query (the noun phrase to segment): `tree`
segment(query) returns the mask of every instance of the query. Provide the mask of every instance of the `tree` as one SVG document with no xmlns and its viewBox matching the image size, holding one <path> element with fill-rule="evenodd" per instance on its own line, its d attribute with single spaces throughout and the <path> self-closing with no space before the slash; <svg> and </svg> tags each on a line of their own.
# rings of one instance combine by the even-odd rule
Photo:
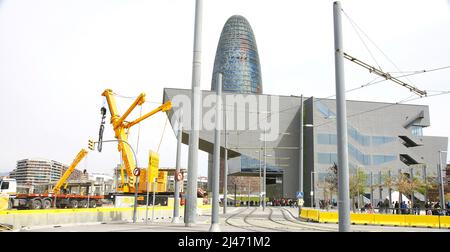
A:
<svg viewBox="0 0 450 252">
<path fill-rule="evenodd" d="M 329 193 L 330 195 L 330 199 L 332 199 L 334 193 L 337 193 L 338 187 L 338 168 L 335 162 L 329 169 L 328 173 L 325 179 L 325 188 L 324 186 L 325 191 Z"/>
<path fill-rule="evenodd" d="M 354 198 L 364 193 L 366 186 L 367 176 L 364 172 L 364 171 L 358 169 L 356 173 L 351 176 L 349 181 L 350 193 L 350 198 L 354 201 Z M 352 202 L 352 207 L 354 207 L 354 203 L 353 204 Z M 359 204 L 358 207 L 360 207 Z"/>
<path fill-rule="evenodd" d="M 421 180 L 418 182 L 420 182 L 416 189 L 416 191 L 424 195 L 428 200 L 429 196 L 429 192 L 433 190 L 437 190 L 439 185 L 437 182 L 435 177 L 426 176 L 425 181 Z"/>
</svg>

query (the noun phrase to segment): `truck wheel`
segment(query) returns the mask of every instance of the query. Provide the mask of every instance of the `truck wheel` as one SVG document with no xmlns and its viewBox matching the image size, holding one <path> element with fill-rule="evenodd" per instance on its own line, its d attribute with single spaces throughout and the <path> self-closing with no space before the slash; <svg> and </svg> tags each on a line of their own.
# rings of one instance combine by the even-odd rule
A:
<svg viewBox="0 0 450 252">
<path fill-rule="evenodd" d="M 43 202 L 43 206 L 42 204 L 43 209 L 48 209 L 52 207 L 52 203 L 50 199 L 44 199 Z"/>
<path fill-rule="evenodd" d="M 42 207 L 42 201 L 39 199 L 34 199 L 33 201 L 32 199 L 31 205 L 31 209 L 41 209 Z"/>
<path fill-rule="evenodd" d="M 78 208 L 78 201 L 76 200 L 71 200 L 69 204 L 69 207 L 72 208 Z"/>
<path fill-rule="evenodd" d="M 96 208 L 97 206 L 97 201 L 95 200 L 93 200 L 89 202 L 89 207 L 92 208 Z"/>
<path fill-rule="evenodd" d="M 80 208 L 88 208 L 88 205 L 87 200 L 84 200 L 80 201 L 80 202 L 78 206 Z"/>
</svg>

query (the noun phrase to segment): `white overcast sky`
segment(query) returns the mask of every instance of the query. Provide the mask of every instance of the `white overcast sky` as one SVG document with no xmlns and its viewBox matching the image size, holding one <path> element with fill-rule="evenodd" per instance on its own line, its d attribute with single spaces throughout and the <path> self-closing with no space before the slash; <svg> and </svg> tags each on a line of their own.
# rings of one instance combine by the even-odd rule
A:
<svg viewBox="0 0 450 252">
<path fill-rule="evenodd" d="M 0 172 L 12 171 L 17 160 L 27 158 L 47 158 L 69 164 L 82 147 L 86 148 L 88 138 L 97 139 L 100 120 L 100 108 L 103 103 L 102 91 L 108 87 L 125 96 L 136 96 L 141 92 L 146 92 L 147 100 L 161 102 L 163 87 L 191 88 L 192 56 L 195 0 L 122 0 L 0 0 L 0 133 Z M 247 18 L 254 31 L 260 56 L 264 94 L 299 95 L 322 97 L 334 94 L 334 70 L 332 1 L 268 0 L 204 0 L 201 89 L 209 90 L 215 52 L 223 25 L 231 15 L 240 14 Z M 342 8 L 402 71 L 430 69 L 450 65 L 450 0 L 417 1 L 413 0 L 378 1 L 342 0 Z M 450 118 L 448 111 L 450 94 L 417 100 L 410 103 L 430 105 L 431 126 L 424 131 L 425 135 L 449 136 Z M 391 82 L 385 82 L 346 94 L 348 99 L 396 102 L 412 95 L 409 91 Z M 147 166 L 148 150 L 156 150 L 160 140 L 166 116 L 160 113 L 142 122 L 138 158 L 140 166 Z M 104 144 L 103 153 L 93 152 L 78 167 L 92 172 L 112 173 L 112 169 L 119 161 L 116 144 Z M 450 90 L 450 69 L 408 77 L 404 80 L 422 89 L 431 90 Z M 375 63 L 347 19 L 343 15 L 344 47 L 346 52 L 371 64 Z M 168 124 L 160 149 L 160 166 L 175 166 L 176 139 Z M 361 67 L 345 62 L 347 89 L 357 87 L 376 78 Z M 366 38 L 366 44 L 384 71 L 398 71 Z M 207 154 L 201 153 L 199 158 L 200 174 L 206 175 Z M 108 117 L 104 139 L 113 139 L 113 134 Z M 117 98 L 122 111 L 132 100 Z M 187 146 L 183 146 L 183 167 L 187 166 Z M 142 111 L 148 111 L 158 105 L 146 103 Z M 131 142 L 136 144 L 137 128 L 131 134 Z"/>
</svg>

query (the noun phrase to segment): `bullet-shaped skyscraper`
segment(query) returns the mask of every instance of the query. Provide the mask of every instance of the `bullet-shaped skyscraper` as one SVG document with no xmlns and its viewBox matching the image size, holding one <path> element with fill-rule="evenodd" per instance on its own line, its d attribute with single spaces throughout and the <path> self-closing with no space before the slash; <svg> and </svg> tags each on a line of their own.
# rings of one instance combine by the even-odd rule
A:
<svg viewBox="0 0 450 252">
<path fill-rule="evenodd" d="M 224 92 L 251 93 L 262 94 L 261 70 L 258 52 L 255 37 L 252 29 L 248 21 L 243 16 L 235 15 L 228 19 L 223 28 L 219 41 L 216 53 L 213 71 L 211 90 L 215 90 L 217 78 L 217 75 L 220 71 L 223 75 L 223 82 L 222 87 Z"/>
<path fill-rule="evenodd" d="M 228 92 L 250 94 L 262 94 L 261 68 L 259 58 L 255 37 L 252 29 L 247 19 L 239 15 L 232 15 L 226 22 L 222 30 L 216 52 L 211 85 L 211 90 L 216 91 L 217 78 L 218 72 L 223 74 L 222 88 L 223 92 Z M 242 163 L 253 164 L 249 166 L 259 166 L 259 161 L 245 156 Z M 220 187 L 222 191 L 224 168 L 224 159 L 222 156 L 221 161 L 221 172 Z M 209 154 L 208 177 L 212 178 L 212 154 Z M 208 189 L 210 184 L 211 179 L 208 179 Z M 240 167 L 244 170 L 251 167 Z"/>
</svg>

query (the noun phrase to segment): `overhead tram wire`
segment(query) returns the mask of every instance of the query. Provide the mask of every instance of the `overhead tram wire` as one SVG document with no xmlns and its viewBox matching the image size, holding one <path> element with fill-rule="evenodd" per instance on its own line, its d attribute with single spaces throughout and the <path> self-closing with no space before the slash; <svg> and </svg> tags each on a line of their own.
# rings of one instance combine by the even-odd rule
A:
<svg viewBox="0 0 450 252">
<path fill-rule="evenodd" d="M 346 117 L 349 118 L 355 116 L 360 115 L 371 112 L 389 107 L 394 106 L 408 102 L 421 99 L 437 96 L 443 95 L 450 94 L 450 91 L 438 91 L 441 93 L 428 95 L 424 97 L 415 97 L 415 95 L 408 96 L 408 98 L 406 98 L 395 103 L 393 103 L 385 105 L 372 109 L 364 111 L 349 115 Z M 329 124 L 335 122 L 333 121 L 329 121 L 331 122 L 326 122 L 313 127 L 318 127 Z M 410 98 L 413 97 L 415 98 Z"/>
<path fill-rule="evenodd" d="M 368 52 L 380 70 L 382 70 L 381 66 L 375 58 L 371 51 L 365 42 L 362 38 L 360 34 L 355 26 L 355 23 L 351 21 L 351 20 L 345 12 L 341 9 L 344 14 L 346 15 L 349 20 L 351 25 L 352 25 L 353 29 L 358 36 L 361 41 Z"/>
<path fill-rule="evenodd" d="M 427 69 L 414 71 L 401 71 L 395 66 L 399 71 L 398 73 L 410 73 L 402 75 L 396 76 L 394 78 L 400 78 L 410 76 L 442 70 L 446 69 L 450 69 L 450 65 L 448 66 L 440 67 L 431 69 Z M 344 91 L 347 93 L 373 85 L 387 81 L 386 79 L 375 81 L 377 79 L 381 77 L 377 77 L 371 81 L 358 87 Z M 287 111 L 298 107 L 298 105 L 295 105 L 276 112 L 279 114 Z M 135 99 L 138 97 L 133 97 L 121 95 L 116 93 L 113 93 L 115 96 L 128 99 Z M 225 109 L 224 111 L 238 111 L 252 113 L 260 113 L 260 111 L 232 110 Z M 319 102 L 319 101 L 331 98 L 335 96 L 335 94 L 322 98 L 318 98 L 313 102 Z M 430 97 L 443 94 L 448 94 L 448 91 L 438 91 L 443 93 L 432 95 L 427 95 Z M 274 113 L 269 113 L 264 119 L 270 118 Z M 161 102 L 157 102 L 145 101 L 147 102 L 157 104 L 162 104 Z M 224 104 L 224 106 L 231 107 L 236 107 L 233 105 Z M 384 54 L 374 43 L 372 40 L 371 42 Z M 397 103 L 391 104 L 389 106 L 398 104 Z M 395 64 L 389 59 L 394 66 Z M 396 73 L 394 72 L 387 72 L 390 73 Z M 255 126 L 254 124 L 250 126 Z"/>
<path fill-rule="evenodd" d="M 352 25 L 355 29 L 355 26 L 358 30 L 362 31 L 361 32 L 381 53 L 399 72 L 401 72 L 400 68 L 394 63 L 380 47 L 362 30 L 358 24 L 352 20 L 348 14 L 342 9 L 341 10 Z M 411 83 L 411 82 L 407 77 L 406 79 Z"/>
</svg>

